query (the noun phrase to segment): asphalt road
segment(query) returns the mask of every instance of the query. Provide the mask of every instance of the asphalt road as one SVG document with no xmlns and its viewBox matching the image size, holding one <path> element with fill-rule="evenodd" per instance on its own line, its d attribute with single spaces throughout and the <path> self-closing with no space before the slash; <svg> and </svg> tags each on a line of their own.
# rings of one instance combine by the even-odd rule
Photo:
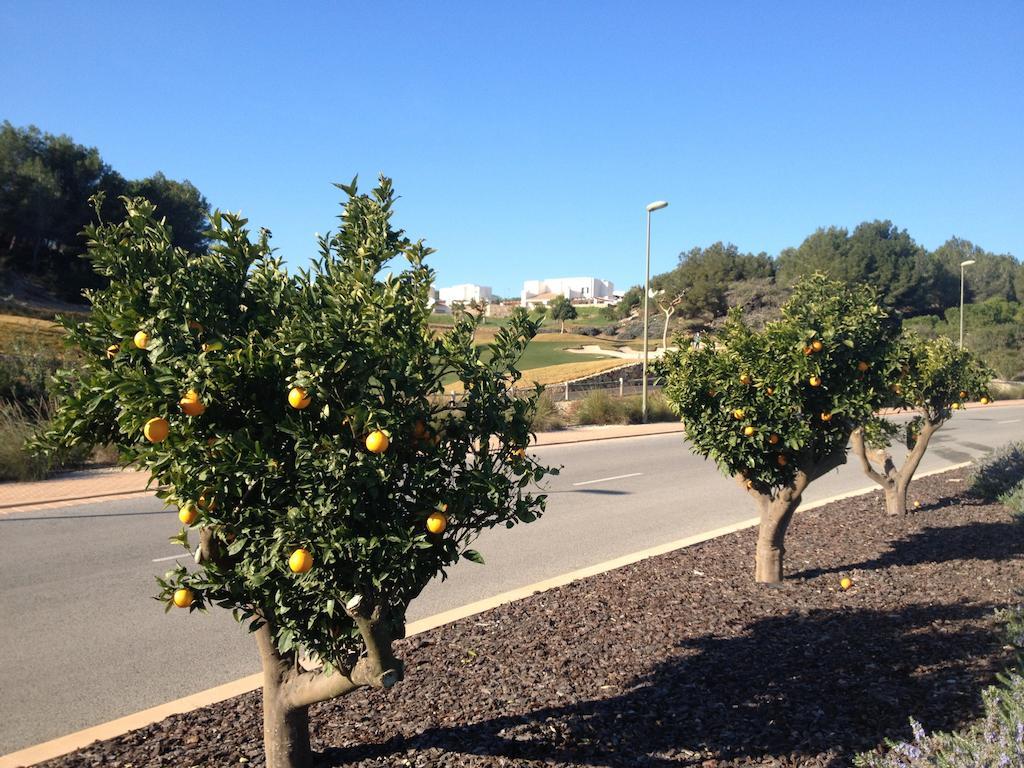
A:
<svg viewBox="0 0 1024 768">
<path fill-rule="evenodd" d="M 0 755 L 251 674 L 259 670 L 253 642 L 225 611 L 215 609 L 207 615 L 173 611 L 165 616 L 162 605 L 149 597 L 156 591 L 153 577 L 167 571 L 178 551 L 166 540 L 180 529 L 175 513 L 151 498 L 0 516 Z M 544 462 L 564 467 L 548 484 L 549 509 L 537 523 L 487 532 L 477 541 L 488 565 L 461 562 L 445 580 L 432 583 L 410 609 L 410 621 L 580 568 L 753 517 L 755 509 L 744 492 L 707 462 L 690 453 L 679 433 L 536 448 L 533 452 Z M 1024 407 L 995 407 L 961 412 L 936 435 L 920 471 L 969 460 L 1024 434 Z M 849 464 L 812 485 L 804 497 L 809 501 L 871 486 L 856 464 Z"/>
</svg>

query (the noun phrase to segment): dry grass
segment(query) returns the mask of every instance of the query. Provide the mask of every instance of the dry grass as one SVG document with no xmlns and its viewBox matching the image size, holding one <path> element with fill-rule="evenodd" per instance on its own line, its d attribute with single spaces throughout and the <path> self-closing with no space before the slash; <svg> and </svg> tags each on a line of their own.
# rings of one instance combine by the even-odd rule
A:
<svg viewBox="0 0 1024 768">
<path fill-rule="evenodd" d="M 545 385 L 553 385 L 595 374 L 630 363 L 630 361 L 614 359 L 592 360 L 541 367 L 523 371 L 523 377 L 517 385 L 521 388 L 529 387 L 534 383 Z M 462 382 L 457 381 L 447 385 L 445 392 L 461 392 L 463 388 Z"/>
<path fill-rule="evenodd" d="M 62 327 L 51 321 L 14 315 L 0 314 L 0 352 L 13 353 L 27 348 L 35 351 L 52 350 L 55 354 L 64 352 L 63 344 L 64 332 Z"/>
</svg>

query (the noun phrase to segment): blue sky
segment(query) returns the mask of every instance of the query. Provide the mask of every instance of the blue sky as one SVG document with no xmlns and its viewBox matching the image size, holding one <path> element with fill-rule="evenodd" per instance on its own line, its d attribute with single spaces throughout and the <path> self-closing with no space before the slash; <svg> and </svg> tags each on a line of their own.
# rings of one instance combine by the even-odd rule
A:
<svg viewBox="0 0 1024 768">
<path fill-rule="evenodd" d="M 359 174 L 365 187 L 381 170 L 392 177 L 401 196 L 396 223 L 439 250 L 432 260 L 440 285 L 480 281 L 502 294 L 518 294 L 523 279 L 590 274 L 626 287 L 642 280 L 645 203 L 665 198 L 671 205 L 654 216 L 653 271 L 670 269 L 681 250 L 725 239 L 745 250 L 777 252 L 821 226 L 888 217 L 929 248 L 956 234 L 994 251 L 1024 254 L 1024 2 L 730 3 L 502 3 L 54 3 L 26 0 L 0 5 L 0 118 L 62 134 L 98 148 L 107 161 L 130 178 L 161 171 L 194 182 L 216 207 L 246 212 L 253 224 L 267 226 L 289 264 L 302 265 L 315 250 L 313 234 L 334 227 L 339 193 L 330 184 Z"/>
</svg>

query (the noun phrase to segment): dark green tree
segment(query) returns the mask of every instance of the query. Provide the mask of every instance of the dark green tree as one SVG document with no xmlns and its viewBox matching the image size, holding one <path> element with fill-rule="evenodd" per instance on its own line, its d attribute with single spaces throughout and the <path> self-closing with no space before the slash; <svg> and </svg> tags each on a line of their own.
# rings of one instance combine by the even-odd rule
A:
<svg viewBox="0 0 1024 768">
<path fill-rule="evenodd" d="M 565 321 L 568 320 L 576 319 L 578 315 L 576 308 L 568 299 L 563 296 L 557 296 L 549 302 L 549 310 L 552 318 L 560 322 L 560 333 L 565 333 Z"/>
</svg>

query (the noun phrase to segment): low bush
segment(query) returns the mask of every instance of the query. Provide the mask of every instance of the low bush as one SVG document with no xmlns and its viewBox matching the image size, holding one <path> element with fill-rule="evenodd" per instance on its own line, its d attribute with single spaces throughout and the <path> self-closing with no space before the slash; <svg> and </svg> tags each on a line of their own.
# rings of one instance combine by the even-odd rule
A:
<svg viewBox="0 0 1024 768">
<path fill-rule="evenodd" d="M 26 415 L 21 408 L 0 399 L 0 481 L 21 481 L 42 479 L 48 471 L 48 464 L 46 460 L 31 454 L 25 448 L 26 441 L 34 434 L 38 426 L 38 422 Z"/>
<path fill-rule="evenodd" d="M 1016 517 L 1020 518 L 1024 518 L 1024 481 L 1022 481 L 1013 488 L 1000 497 L 1000 501 L 1007 506 Z"/>
<path fill-rule="evenodd" d="M 1005 445 L 980 461 L 971 476 L 969 486 L 972 493 L 988 501 L 998 500 L 1010 492 L 1024 480 L 1024 441 Z"/>
<path fill-rule="evenodd" d="M 615 397 L 604 391 L 595 391 L 588 394 L 578 402 L 576 413 L 576 422 L 581 425 L 634 424 L 642 422 L 642 400 L 641 396 Z M 679 419 L 672 411 L 668 402 L 660 391 L 655 391 L 648 394 L 648 422 L 657 422 L 674 421 Z"/>
<path fill-rule="evenodd" d="M 601 334 L 601 329 L 591 326 L 583 326 L 575 329 L 575 332 L 581 335 L 590 336 L 595 337 Z"/>
<path fill-rule="evenodd" d="M 566 426 L 564 418 L 550 394 L 544 392 L 537 402 L 531 429 L 535 432 L 563 430 Z"/>
<path fill-rule="evenodd" d="M 1018 606 L 1005 612 L 1007 642 L 1016 649 L 1015 669 L 998 677 L 1000 683 L 982 691 L 984 718 L 960 731 L 927 733 L 921 724 L 911 718 L 912 742 L 896 742 L 887 739 L 886 752 L 863 754 L 857 757 L 854 763 L 862 768 L 923 768 L 927 766 L 942 766 L 946 768 L 978 768 L 982 766 L 1005 768 L 1024 766 L 1024 665 L 1022 661 L 1024 650 L 1024 606 Z"/>
<path fill-rule="evenodd" d="M 993 400 L 1014 400 L 1024 398 L 1024 383 L 996 381 L 989 384 L 989 392 Z"/>
</svg>

